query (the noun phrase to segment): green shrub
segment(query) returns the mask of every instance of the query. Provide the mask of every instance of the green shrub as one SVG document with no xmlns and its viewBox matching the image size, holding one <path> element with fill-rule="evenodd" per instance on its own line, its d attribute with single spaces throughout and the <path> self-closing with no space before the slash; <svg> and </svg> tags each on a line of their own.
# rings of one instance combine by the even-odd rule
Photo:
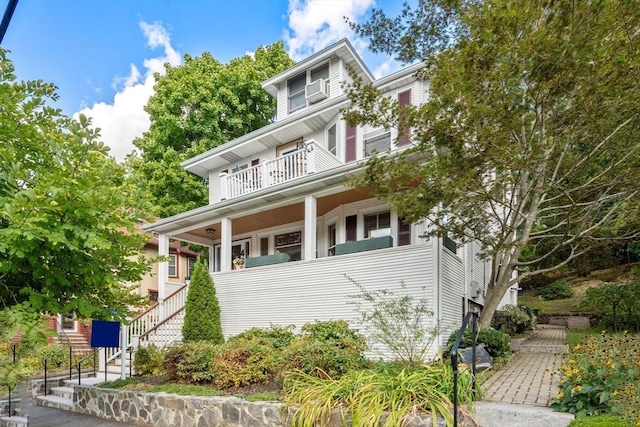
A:
<svg viewBox="0 0 640 427">
<path fill-rule="evenodd" d="M 489 328 L 481 328 L 478 334 L 477 342 L 485 344 L 485 347 L 488 353 L 494 358 L 507 358 L 511 353 L 511 349 L 510 338 L 508 334 Z M 460 348 L 470 347 L 472 344 L 472 332 L 470 329 L 466 329 L 460 344 Z M 449 352 L 450 351 L 455 341 L 458 332 L 456 331 L 450 336 L 447 344 Z"/>
<path fill-rule="evenodd" d="M 351 304 L 355 306 L 371 347 L 375 348 L 376 344 L 381 344 L 392 353 L 395 358 L 408 366 L 417 367 L 424 363 L 432 347 L 440 333 L 440 326 L 434 317 L 427 299 L 423 298 L 415 298 L 407 293 L 405 282 L 400 282 L 402 294 L 398 295 L 387 289 L 370 291 L 366 289 L 353 279 L 346 277 L 361 290 L 359 294 L 349 296 Z"/>
<path fill-rule="evenodd" d="M 541 296 L 546 300 L 553 300 L 564 299 L 573 297 L 574 293 L 573 289 L 569 285 L 566 280 L 560 280 L 552 283 L 544 287 L 541 292 Z"/>
<path fill-rule="evenodd" d="M 165 355 L 163 367 L 169 376 L 174 380 L 190 383 L 212 383 L 214 380 L 214 370 L 215 358 L 220 350 L 220 345 L 214 342 L 202 341 L 184 343 L 169 349 Z"/>
<path fill-rule="evenodd" d="M 347 321 L 325 321 L 305 324 L 302 328 L 302 334 L 291 342 L 290 346 L 284 350 L 284 356 L 286 369 L 293 370 L 300 370 L 305 373 L 323 376 L 325 374 L 336 378 L 351 370 L 365 367 L 367 363 L 364 352 L 366 346 L 364 337 L 348 327 Z"/>
<path fill-rule="evenodd" d="M 579 418 L 603 414 L 610 414 L 621 416 L 633 425 L 640 425 L 640 414 L 637 410 L 640 405 L 640 375 L 637 350 L 640 346 L 640 336 L 628 334 L 603 334 L 596 336 L 587 336 L 583 343 L 575 345 L 561 367 L 560 390 L 557 397 L 552 399 L 552 407 L 557 410 L 573 413 Z"/>
<path fill-rule="evenodd" d="M 137 375 L 161 375 L 164 371 L 164 363 L 165 351 L 152 344 L 145 347 L 139 347 L 134 354 L 134 365 Z"/>
<path fill-rule="evenodd" d="M 229 342 L 238 339 L 247 339 L 249 340 L 258 339 L 268 343 L 275 349 L 282 349 L 290 345 L 291 341 L 295 338 L 295 334 L 292 332 L 294 327 L 293 325 L 286 326 L 272 325 L 268 328 L 252 328 L 241 333 L 236 336 L 230 338 Z"/>
<path fill-rule="evenodd" d="M 274 353 L 274 348 L 268 343 L 256 338 L 252 339 L 239 338 L 219 346 L 217 354 L 213 361 L 213 370 L 214 384 L 219 388 L 241 387 L 259 383 L 266 384 L 273 378 L 278 367 L 278 358 Z"/>
<path fill-rule="evenodd" d="M 509 320 L 501 329 L 504 332 L 508 334 L 520 334 L 528 330 L 532 330 L 535 325 L 536 319 L 532 312 L 530 312 L 523 307 L 512 305 L 506 305 L 497 313 L 508 316 Z"/>
<path fill-rule="evenodd" d="M 201 259 L 196 263 L 188 290 L 185 307 L 185 316 L 182 331 L 184 341 L 212 341 L 218 343 L 224 342 L 222 332 L 219 303 L 216 296 L 214 284 L 204 261 Z"/>
</svg>

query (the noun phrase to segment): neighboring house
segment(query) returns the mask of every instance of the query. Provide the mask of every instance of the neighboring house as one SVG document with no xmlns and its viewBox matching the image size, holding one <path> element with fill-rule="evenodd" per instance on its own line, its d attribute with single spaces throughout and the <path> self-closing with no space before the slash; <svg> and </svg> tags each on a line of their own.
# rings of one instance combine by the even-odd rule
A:
<svg viewBox="0 0 640 427">
<path fill-rule="evenodd" d="M 358 293 L 358 289 L 345 275 L 368 289 L 387 289 L 427 299 L 445 329 L 438 343 L 443 344 L 469 309 L 482 306 L 484 289 L 489 278 L 490 266 L 475 257 L 480 244 L 459 245 L 447 238 L 422 238 L 428 224 L 424 223 L 410 224 L 367 191 L 349 188 L 349 176 L 362 170 L 362 161 L 375 152 L 403 150 L 410 142 L 398 136 L 398 130 L 363 126 L 351 127 L 342 119 L 341 110 L 350 104 L 340 84 L 349 80 L 348 67 L 366 82 L 373 82 L 384 94 L 398 100 L 400 105 L 424 103 L 428 95 L 428 83 L 415 80 L 414 73 L 423 66 L 417 63 L 376 81 L 348 40 L 343 40 L 302 61 L 263 83 L 264 89 L 277 99 L 277 115 L 273 123 L 185 161 L 183 167 L 209 181 L 209 204 L 205 206 L 142 227 L 157 234 L 160 255 L 171 253 L 170 238 L 210 247 L 209 265 L 221 308 L 223 333 L 227 338 L 252 327 L 267 327 L 272 324 L 301 326 L 315 320 L 344 319 L 355 322 L 357 315 L 347 296 Z M 158 307 L 134 322 L 133 327 L 142 342 L 155 342 L 161 345 L 179 340 L 186 286 L 176 291 L 170 283 L 171 266 L 165 262 L 158 267 Z M 232 260 L 238 257 L 245 258 L 244 269 L 235 270 Z M 514 304 L 517 290 L 507 295 Z"/>
<path fill-rule="evenodd" d="M 174 241 L 169 242 L 169 253 L 166 254 L 169 258 L 167 269 L 167 278 L 164 280 L 165 286 L 170 293 L 184 285 L 189 279 L 194 269 L 198 254 L 192 251 L 187 246 L 181 246 L 180 242 Z M 151 271 L 143 276 L 139 282 L 127 284 L 141 296 L 149 299 L 150 302 L 154 303 L 158 301 L 158 263 L 153 263 Z M 144 256 L 147 258 L 155 258 L 159 255 L 158 246 L 158 238 L 154 235 L 146 244 L 144 250 Z"/>
</svg>

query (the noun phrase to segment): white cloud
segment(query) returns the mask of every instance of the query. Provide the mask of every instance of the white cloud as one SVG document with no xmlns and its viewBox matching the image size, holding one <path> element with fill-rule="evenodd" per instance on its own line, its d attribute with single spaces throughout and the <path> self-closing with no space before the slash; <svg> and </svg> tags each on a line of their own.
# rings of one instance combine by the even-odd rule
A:
<svg viewBox="0 0 640 427">
<path fill-rule="evenodd" d="M 181 64 L 181 55 L 173 49 L 169 35 L 161 23 L 148 24 L 142 20 L 140 27 L 147 40 L 147 46 L 153 49 L 160 47 L 164 49 L 164 55 L 159 57 L 145 59 L 143 63 L 145 70 L 143 75 L 134 64 L 130 64 L 130 74 L 125 77 L 115 77 L 113 87 L 117 90 L 112 103 L 101 102 L 85 108 L 73 115 L 83 114 L 92 118 L 94 127 L 101 128 L 101 140 L 111 148 L 110 155 L 121 161 L 135 148 L 131 142 L 149 128 L 150 120 L 144 108 L 149 98 L 154 92 L 153 87 L 156 81 L 152 75 L 156 72 L 164 74 L 164 64 L 168 63 L 174 66 Z"/>
<path fill-rule="evenodd" d="M 284 39 L 288 46 L 290 55 L 296 60 L 302 59 L 343 38 L 347 37 L 354 43 L 354 47 L 359 51 L 367 47 L 364 41 L 355 39 L 352 31 L 344 18 L 348 18 L 352 21 L 359 21 L 374 4 L 374 0 L 290 0 L 288 9 L 289 17 L 289 30 L 284 33 Z"/>
</svg>

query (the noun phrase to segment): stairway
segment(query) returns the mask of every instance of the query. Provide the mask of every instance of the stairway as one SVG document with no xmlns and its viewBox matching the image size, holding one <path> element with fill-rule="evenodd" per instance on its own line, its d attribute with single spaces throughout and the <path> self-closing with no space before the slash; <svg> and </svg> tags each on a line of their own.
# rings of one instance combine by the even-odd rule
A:
<svg viewBox="0 0 640 427">
<path fill-rule="evenodd" d="M 58 337 L 54 338 L 54 342 L 71 346 L 73 354 L 88 354 L 92 352 L 90 344 L 85 337 L 85 336 L 77 332 L 69 331 L 65 331 L 59 334 Z"/>
<path fill-rule="evenodd" d="M 74 390 L 73 386 L 78 384 L 78 379 L 73 379 L 71 380 L 65 380 L 62 386 L 54 387 L 51 388 L 51 394 L 46 396 L 42 395 L 35 396 L 35 402 L 37 406 L 47 407 L 71 411 L 73 407 Z M 80 383 L 83 385 L 97 385 L 105 382 L 104 374 L 100 374 L 96 377 L 82 378 Z M 107 381 L 113 381 L 120 378 L 120 375 L 111 374 L 107 374 Z"/>
</svg>

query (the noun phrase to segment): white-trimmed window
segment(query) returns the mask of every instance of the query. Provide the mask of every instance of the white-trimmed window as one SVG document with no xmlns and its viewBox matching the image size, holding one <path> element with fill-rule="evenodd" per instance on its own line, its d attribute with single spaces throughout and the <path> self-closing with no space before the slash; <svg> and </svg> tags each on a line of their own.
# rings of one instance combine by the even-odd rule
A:
<svg viewBox="0 0 640 427">
<path fill-rule="evenodd" d="M 177 277 L 178 275 L 178 258 L 177 254 L 169 254 L 168 273 L 169 277 Z"/>
<path fill-rule="evenodd" d="M 289 106 L 288 110 L 290 114 L 306 106 L 305 89 L 307 81 L 306 72 L 304 72 L 288 80 L 287 84 L 288 88 L 288 98 Z"/>
<path fill-rule="evenodd" d="M 379 237 L 386 235 L 390 235 L 391 216 L 389 211 L 369 214 L 363 216 L 364 226 L 364 238 Z"/>
<path fill-rule="evenodd" d="M 391 135 L 389 131 L 382 130 L 380 131 L 375 131 L 364 135 L 364 153 L 365 157 L 371 155 L 375 153 L 381 153 L 385 152 L 390 148 L 391 140 Z"/>
<path fill-rule="evenodd" d="M 334 223 L 329 225 L 327 230 L 328 234 L 328 256 L 334 256 L 335 254 L 335 248 L 337 241 L 337 234 L 336 223 Z"/>
<path fill-rule="evenodd" d="M 335 156 L 337 156 L 337 127 L 335 123 L 334 125 L 329 128 L 327 132 L 327 148 L 329 152 Z"/>
<path fill-rule="evenodd" d="M 275 253 L 286 253 L 290 256 L 290 261 L 297 261 L 302 259 L 302 246 L 301 231 L 298 231 L 289 233 L 277 235 L 275 237 Z"/>
</svg>

